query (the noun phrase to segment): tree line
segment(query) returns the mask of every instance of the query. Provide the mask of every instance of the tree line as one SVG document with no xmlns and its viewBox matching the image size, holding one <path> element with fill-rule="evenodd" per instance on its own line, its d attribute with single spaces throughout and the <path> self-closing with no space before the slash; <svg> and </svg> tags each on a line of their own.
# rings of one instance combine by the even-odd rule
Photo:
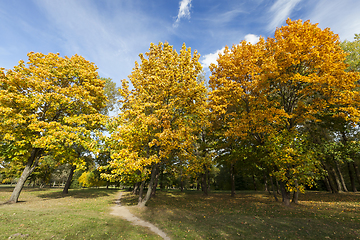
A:
<svg viewBox="0 0 360 240">
<path fill-rule="evenodd" d="M 139 195 L 139 205 L 144 205 L 156 192 L 157 186 L 164 188 L 164 179 L 177 179 L 177 185 L 183 190 L 185 182 L 190 181 L 207 196 L 215 171 L 219 179 L 224 175 L 234 197 L 240 171 L 252 179 L 256 190 L 256 179 L 262 179 L 266 190 L 272 189 L 277 201 L 276 187 L 281 193 L 284 205 L 289 205 L 291 201 L 297 203 L 298 193 L 322 183 L 328 191 L 335 192 L 348 191 L 345 177 L 349 178 L 352 192 L 360 185 L 358 124 L 359 120 L 359 34 L 353 42 L 346 41 L 341 43 L 338 36 L 329 29 L 322 29 L 308 21 L 287 19 L 287 25 L 277 29 L 273 37 L 261 38 L 256 45 L 243 41 L 220 53 L 216 63 L 210 66 L 211 75 L 208 81 L 199 62 L 200 54 L 183 45 L 178 53 L 169 43 L 151 44 L 148 52 L 140 55 L 140 62 L 135 62 L 135 66 L 128 80 L 123 80 L 118 90 L 112 80 L 99 77 L 94 64 L 77 55 L 70 58 L 54 54 L 28 53 L 29 60 L 26 65 L 23 60 L 12 70 L 0 70 L 0 144 L 1 178 L 20 175 L 19 179 L 9 201 L 17 202 L 25 181 L 35 173 L 51 173 L 48 166 L 54 169 L 67 163 L 70 170 L 64 193 L 69 188 L 74 172 L 87 169 L 78 180 L 88 186 L 118 182 L 133 186 L 133 192 Z M 109 117 L 108 112 L 118 108 L 117 116 Z"/>
</svg>

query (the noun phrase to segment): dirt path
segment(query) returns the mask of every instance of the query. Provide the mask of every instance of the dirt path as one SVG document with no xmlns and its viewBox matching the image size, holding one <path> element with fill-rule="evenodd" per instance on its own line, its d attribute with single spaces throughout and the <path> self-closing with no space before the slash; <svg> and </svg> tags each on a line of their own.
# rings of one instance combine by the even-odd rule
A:
<svg viewBox="0 0 360 240">
<path fill-rule="evenodd" d="M 125 219 L 126 220 L 131 222 L 132 224 L 147 227 L 153 232 L 157 234 L 166 240 L 170 240 L 170 238 L 162 231 L 154 225 L 139 218 L 133 215 L 126 206 L 121 206 L 121 205 L 120 201 L 122 196 L 122 192 L 121 192 L 117 201 L 116 202 L 117 205 L 113 207 L 112 206 L 112 210 L 111 214 Z"/>
</svg>

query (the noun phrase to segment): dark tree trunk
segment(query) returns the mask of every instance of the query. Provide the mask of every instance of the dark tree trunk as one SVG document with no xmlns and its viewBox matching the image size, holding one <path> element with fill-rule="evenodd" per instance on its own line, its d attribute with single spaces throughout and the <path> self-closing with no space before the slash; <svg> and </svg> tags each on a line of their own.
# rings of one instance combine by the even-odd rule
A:
<svg viewBox="0 0 360 240">
<path fill-rule="evenodd" d="M 359 184 L 360 184 L 360 172 L 356 163 L 354 162 L 353 161 L 353 165 L 355 172 L 355 174 Z"/>
<path fill-rule="evenodd" d="M 139 192 L 138 204 L 139 206 L 142 201 L 142 197 L 145 184 L 145 179 L 143 182 L 142 180 L 139 191 Z"/>
<path fill-rule="evenodd" d="M 273 194 L 274 198 L 276 201 L 277 202 L 278 202 L 277 193 L 275 190 L 275 187 L 273 181 L 272 176 L 270 176 L 270 179 L 272 187 Z"/>
<path fill-rule="evenodd" d="M 155 197 L 156 193 L 156 189 L 158 184 L 159 174 L 160 174 L 160 170 L 157 166 L 156 170 L 156 174 L 153 187 L 151 197 Z"/>
<path fill-rule="evenodd" d="M 160 169 L 160 177 L 159 175 L 160 179 L 160 190 L 163 191 L 164 189 L 164 172 L 163 174 L 164 170 L 162 166 Z"/>
<path fill-rule="evenodd" d="M 333 192 L 333 191 L 330 185 L 328 177 L 329 176 L 325 176 L 324 178 L 324 182 L 327 190 L 329 192 Z"/>
<path fill-rule="evenodd" d="M 277 190 L 277 194 L 280 194 L 280 188 L 278 180 L 275 178 Z"/>
<path fill-rule="evenodd" d="M 27 163 L 23 172 L 16 185 L 8 202 L 11 203 L 17 203 L 20 194 L 27 178 L 29 177 L 36 167 L 38 163 L 38 162 L 41 157 L 43 153 L 43 150 L 38 148 L 33 148 L 35 149 L 32 149 L 30 157 L 28 159 Z"/>
<path fill-rule="evenodd" d="M 134 185 L 134 188 L 132 192 L 132 195 L 136 195 L 138 190 L 141 183 L 140 182 L 136 182 Z"/>
<path fill-rule="evenodd" d="M 271 194 L 270 189 L 268 185 L 268 179 L 266 174 L 265 173 L 264 171 L 264 188 L 265 186 L 264 191 L 270 192 L 268 193 Z"/>
<path fill-rule="evenodd" d="M 231 164 L 231 170 L 230 168 L 231 176 L 231 197 L 234 197 L 235 195 L 235 169 L 234 164 Z"/>
<path fill-rule="evenodd" d="M 254 186 L 254 190 L 257 191 L 257 189 L 255 177 L 256 176 L 252 175 L 253 184 Z"/>
<path fill-rule="evenodd" d="M 355 181 L 354 173 L 353 173 L 350 162 L 347 163 L 349 174 L 351 185 L 352 190 L 353 192 L 357 192 Z"/>
<path fill-rule="evenodd" d="M 206 167 L 204 164 L 204 173 L 202 175 L 202 190 L 204 195 L 207 196 L 208 196 L 208 190 L 207 181 L 208 177 L 207 174 L 208 172 Z"/>
<path fill-rule="evenodd" d="M 140 207 L 144 207 L 148 201 L 149 200 L 150 200 L 153 189 L 154 184 L 156 176 L 158 165 L 156 164 L 154 164 L 152 168 L 150 182 L 149 181 L 147 192 L 144 198 L 141 202 L 138 203 L 139 208 Z"/>
<path fill-rule="evenodd" d="M 339 174 L 341 184 L 345 192 L 348 192 L 343 176 L 339 165 L 337 161 L 335 161 L 335 164 Z"/>
<path fill-rule="evenodd" d="M 72 180 L 74 172 L 76 168 L 76 166 L 71 166 L 70 172 L 67 180 L 62 193 L 64 194 L 68 194 L 68 190 L 70 187 Z"/>
<path fill-rule="evenodd" d="M 199 176 L 197 179 L 197 185 L 196 188 L 198 192 L 200 189 L 200 185 Z"/>
<path fill-rule="evenodd" d="M 296 179 L 295 181 L 295 185 L 296 189 L 293 195 L 293 197 L 292 202 L 296 204 L 298 204 L 298 199 L 299 193 L 298 189 L 299 191 L 298 187 L 298 183 Z"/>
<path fill-rule="evenodd" d="M 282 181 L 280 181 L 280 185 L 282 197 L 283 200 L 282 201 L 285 206 L 289 206 L 290 204 L 291 194 L 286 188 L 286 186 L 284 182 Z"/>
<path fill-rule="evenodd" d="M 332 175 L 334 178 L 336 185 L 338 194 L 340 192 L 343 192 L 342 188 L 341 183 L 337 174 L 335 170 L 332 166 L 330 166 L 330 170 L 332 174 Z"/>
</svg>

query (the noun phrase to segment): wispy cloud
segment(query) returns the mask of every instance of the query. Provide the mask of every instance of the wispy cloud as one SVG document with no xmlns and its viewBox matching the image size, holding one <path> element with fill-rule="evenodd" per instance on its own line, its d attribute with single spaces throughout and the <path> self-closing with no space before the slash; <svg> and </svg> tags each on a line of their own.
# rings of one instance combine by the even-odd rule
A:
<svg viewBox="0 0 360 240">
<path fill-rule="evenodd" d="M 250 44 L 255 44 L 259 41 L 260 37 L 256 35 L 252 34 L 247 34 L 245 37 L 245 41 L 252 43 Z"/>
<path fill-rule="evenodd" d="M 301 0 L 277 0 L 272 6 L 269 11 L 271 14 L 271 20 L 267 27 L 268 32 L 269 31 L 274 31 L 276 27 L 280 27 L 279 25 L 285 21 L 288 18 L 295 7 Z"/>
<path fill-rule="evenodd" d="M 173 25 L 173 27 L 177 27 L 179 23 L 181 18 L 190 18 L 190 14 L 191 2 L 193 0 L 181 0 L 179 4 L 179 11 L 176 19 Z"/>
</svg>

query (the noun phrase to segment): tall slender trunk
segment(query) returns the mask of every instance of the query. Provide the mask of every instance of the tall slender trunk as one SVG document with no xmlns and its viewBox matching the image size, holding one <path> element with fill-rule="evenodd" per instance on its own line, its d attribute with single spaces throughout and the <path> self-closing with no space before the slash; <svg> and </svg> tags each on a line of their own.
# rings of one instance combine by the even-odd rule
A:
<svg viewBox="0 0 360 240">
<path fill-rule="evenodd" d="M 270 188 L 268 186 L 268 179 L 266 173 L 265 175 L 265 171 L 263 175 L 264 175 L 264 191 L 265 191 L 269 192 L 269 194 L 271 194 L 270 191 Z"/>
<path fill-rule="evenodd" d="M 132 190 L 132 195 L 136 195 L 140 185 L 140 182 L 136 182 L 134 185 L 133 192 Z"/>
<path fill-rule="evenodd" d="M 159 175 L 160 181 L 160 190 L 163 191 L 164 189 L 164 168 L 162 167 L 160 167 L 160 177 Z"/>
<path fill-rule="evenodd" d="M 203 169 L 204 167 L 204 173 L 202 175 L 202 190 L 204 195 L 207 196 L 208 196 L 208 185 L 207 187 L 208 172 L 206 167 L 204 164 Z"/>
<path fill-rule="evenodd" d="M 360 172 L 356 163 L 354 162 L 353 161 L 353 165 L 355 172 L 355 174 L 359 184 L 360 184 Z"/>
<path fill-rule="evenodd" d="M 257 191 L 257 189 L 255 177 L 256 176 L 252 175 L 253 184 L 254 186 L 254 190 Z"/>
<path fill-rule="evenodd" d="M 270 179 L 272 187 L 273 194 L 274 198 L 276 201 L 277 202 L 278 202 L 277 193 L 275 190 L 275 187 L 273 181 L 272 176 L 270 176 Z"/>
<path fill-rule="evenodd" d="M 280 188 L 278 180 L 275 178 L 277 190 L 277 194 L 280 194 Z"/>
<path fill-rule="evenodd" d="M 290 204 L 291 194 L 286 188 L 286 186 L 284 182 L 282 181 L 280 181 L 280 187 L 283 201 L 282 201 L 285 206 L 289 206 Z"/>
<path fill-rule="evenodd" d="M 235 195 L 235 169 L 234 164 L 231 164 L 231 170 L 230 168 L 231 178 L 231 197 L 234 197 Z"/>
<path fill-rule="evenodd" d="M 352 190 L 353 192 L 357 192 L 355 181 L 355 178 L 353 172 L 351 168 L 351 166 L 350 162 L 347 162 L 347 166 L 348 168 L 349 174 L 351 185 Z"/>
<path fill-rule="evenodd" d="M 160 170 L 157 166 L 156 173 L 156 174 L 153 186 L 152 193 L 151 197 L 155 197 L 156 193 L 156 189 L 157 189 L 158 182 L 160 171 Z"/>
<path fill-rule="evenodd" d="M 330 170 L 335 181 L 337 189 L 337 192 L 343 192 L 342 186 L 340 181 L 338 175 L 335 170 L 332 166 L 330 166 Z"/>
<path fill-rule="evenodd" d="M 339 174 L 341 184 L 345 192 L 348 192 L 343 176 L 339 165 L 337 161 L 335 159 L 335 162 L 336 168 Z"/>
<path fill-rule="evenodd" d="M 68 176 L 67 180 L 62 193 L 64 194 L 68 194 L 68 190 L 70 187 L 72 180 L 74 172 L 76 168 L 76 166 L 72 165 L 70 171 L 69 175 Z"/>
<path fill-rule="evenodd" d="M 144 207 L 148 201 L 151 197 L 151 194 L 153 190 L 154 183 L 156 176 L 156 174 L 158 166 L 157 164 L 154 164 L 152 168 L 150 182 L 149 181 L 147 192 L 145 196 L 142 200 L 142 201 L 138 203 L 139 208 L 140 207 Z"/>
<path fill-rule="evenodd" d="M 293 203 L 298 204 L 298 198 L 299 194 L 298 183 L 296 179 L 295 182 L 295 188 L 296 188 L 294 192 L 292 201 Z"/>
<path fill-rule="evenodd" d="M 25 182 L 37 166 L 38 162 L 41 157 L 43 153 L 43 149 L 35 148 L 33 149 L 32 149 L 30 157 L 28 159 L 27 163 L 23 172 L 16 185 L 8 202 L 11 203 L 17 203 L 18 201 L 19 196 L 25 183 Z"/>
<path fill-rule="evenodd" d="M 332 188 L 330 184 L 328 176 L 325 176 L 323 180 L 324 180 L 325 185 L 328 192 L 333 192 Z"/>
<path fill-rule="evenodd" d="M 142 201 L 143 192 L 145 184 L 145 183 L 145 179 L 143 182 L 142 180 L 139 191 L 138 206 Z"/>
</svg>

